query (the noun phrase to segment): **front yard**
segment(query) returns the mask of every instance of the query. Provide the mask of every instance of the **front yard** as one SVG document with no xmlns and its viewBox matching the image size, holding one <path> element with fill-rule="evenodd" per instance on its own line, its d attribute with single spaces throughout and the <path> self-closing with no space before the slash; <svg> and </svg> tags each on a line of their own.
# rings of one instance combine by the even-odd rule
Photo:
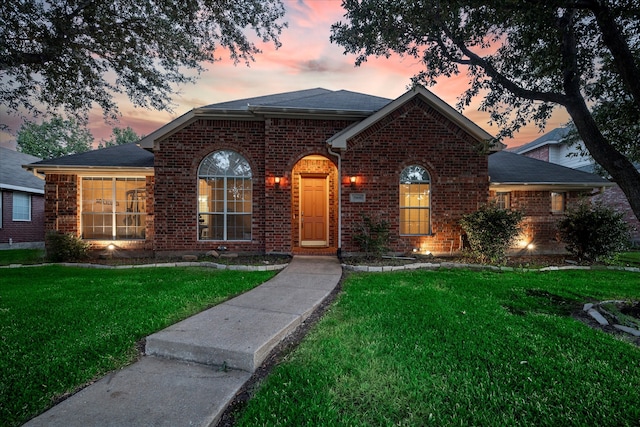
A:
<svg viewBox="0 0 640 427">
<path fill-rule="evenodd" d="M 142 268 L 122 270 L 103 270 L 69 267 L 50 266 L 46 267 L 7 268 L 0 270 L 0 425 L 19 425 L 46 409 L 62 396 L 110 371 L 131 363 L 139 355 L 135 344 L 141 339 L 178 321 L 248 290 L 272 277 L 274 272 L 237 272 L 198 268 Z"/>
<path fill-rule="evenodd" d="M 634 426 L 640 424 L 640 348 L 626 340 L 592 329 L 571 316 L 585 302 L 612 299 L 640 299 L 640 274 L 615 271 L 510 272 L 506 273 L 459 271 L 453 270 L 351 274 L 344 283 L 343 293 L 318 325 L 260 386 L 244 410 L 237 414 L 237 425 L 248 426 L 348 425 L 352 426 L 393 425 L 520 425 L 524 426 L 587 425 Z"/>
</svg>

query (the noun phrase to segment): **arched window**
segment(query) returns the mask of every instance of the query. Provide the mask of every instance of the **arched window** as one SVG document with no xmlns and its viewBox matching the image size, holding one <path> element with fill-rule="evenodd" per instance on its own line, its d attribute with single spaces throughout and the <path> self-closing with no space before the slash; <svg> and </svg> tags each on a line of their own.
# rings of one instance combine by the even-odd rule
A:
<svg viewBox="0 0 640 427">
<path fill-rule="evenodd" d="M 244 157 L 236 152 L 228 150 L 223 150 L 212 153 L 201 162 L 198 171 L 198 231 L 200 240 L 251 240 L 252 206 L 252 172 L 249 164 Z"/>
<path fill-rule="evenodd" d="M 400 176 L 400 235 L 427 235 L 431 233 L 430 222 L 430 200 L 431 196 L 430 185 L 430 177 L 428 171 L 424 168 L 417 165 L 411 165 L 404 169 Z"/>
</svg>

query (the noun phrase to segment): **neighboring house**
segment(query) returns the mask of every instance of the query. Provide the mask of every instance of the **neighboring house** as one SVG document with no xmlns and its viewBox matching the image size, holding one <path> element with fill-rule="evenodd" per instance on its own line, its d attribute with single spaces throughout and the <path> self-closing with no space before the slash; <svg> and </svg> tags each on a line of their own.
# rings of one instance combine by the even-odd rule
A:
<svg viewBox="0 0 640 427">
<path fill-rule="evenodd" d="M 584 151 L 582 140 L 573 145 L 561 142 L 568 133 L 568 128 L 556 128 L 531 142 L 510 150 L 515 153 L 590 173 L 595 171 L 596 165 L 591 156 L 579 154 Z M 631 230 L 631 238 L 635 245 L 640 245 L 640 222 L 633 212 L 625 195 L 616 184 L 602 192 L 594 195 L 593 200 L 598 201 L 624 214 L 624 218 Z"/>
<path fill-rule="evenodd" d="M 46 228 L 79 235 L 99 250 L 113 244 L 122 249 L 152 251 L 159 256 L 183 253 L 200 253 L 214 249 L 253 253 L 324 254 L 359 252 L 355 237 L 364 215 L 379 217 L 390 222 L 390 248 L 394 253 L 427 252 L 445 255 L 460 250 L 464 239 L 458 220 L 488 202 L 491 195 L 505 204 L 509 194 L 510 202 L 533 212 L 530 223 L 551 222 L 557 218 L 552 208 L 553 192 L 562 195 L 564 203 L 570 203 L 580 194 L 610 184 L 596 175 L 583 174 L 576 180 L 558 176 L 559 182 L 548 182 L 552 164 L 541 162 L 529 169 L 538 173 L 524 181 L 516 179 L 494 181 L 495 160 L 508 163 L 534 161 L 507 153 L 488 154 L 502 148 L 488 146 L 493 137 L 427 90 L 420 86 L 393 100 L 353 92 L 312 89 L 221 103 L 194 109 L 136 143 L 34 163 L 28 167 L 46 175 Z M 524 234 L 522 240 L 547 242 L 554 236 L 541 231 L 539 236 Z M 567 175 L 577 172 L 561 167 Z"/>
<path fill-rule="evenodd" d="M 23 169 L 22 165 L 40 161 L 37 157 L 0 147 L 0 249 L 35 247 L 44 245 L 44 180 Z"/>
</svg>

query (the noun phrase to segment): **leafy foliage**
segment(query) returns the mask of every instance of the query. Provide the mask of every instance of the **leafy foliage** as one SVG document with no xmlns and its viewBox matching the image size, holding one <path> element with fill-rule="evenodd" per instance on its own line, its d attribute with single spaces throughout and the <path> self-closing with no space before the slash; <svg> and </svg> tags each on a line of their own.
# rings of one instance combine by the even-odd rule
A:
<svg viewBox="0 0 640 427">
<path fill-rule="evenodd" d="M 629 231 L 623 215 L 599 203 L 592 205 L 584 201 L 575 208 L 567 210 L 564 217 L 558 222 L 558 228 L 561 238 L 566 244 L 566 249 L 581 259 L 594 261 L 614 254 L 625 249 L 629 242 Z"/>
<path fill-rule="evenodd" d="M 98 146 L 98 148 L 103 148 L 125 144 L 138 141 L 143 137 L 137 135 L 131 127 L 123 128 L 114 127 L 116 128 L 113 128 L 111 138 L 107 140 L 102 140 Z"/>
<path fill-rule="evenodd" d="M 370 256 L 379 256 L 388 250 L 387 244 L 389 237 L 389 222 L 381 218 L 381 216 L 372 216 L 362 213 L 362 220 L 354 225 L 354 232 L 353 237 L 356 243 L 363 252 Z"/>
<path fill-rule="evenodd" d="M 558 0 L 522 3 L 516 0 L 500 0 L 491 2 L 472 0 L 463 1 L 453 0 L 429 2 L 386 0 L 343 0 L 346 21 L 333 24 L 331 40 L 345 47 L 345 52 L 357 55 L 356 64 L 361 64 L 370 56 L 389 56 L 393 53 L 413 57 L 423 62 L 426 68 L 413 79 L 415 84 L 435 85 L 437 78 L 467 73 L 469 85 L 459 99 L 458 108 L 469 106 L 474 97 L 483 97 L 479 109 L 489 112 L 492 121 L 500 127 L 500 137 L 508 137 L 532 120 L 542 129 L 556 107 L 561 106 L 568 112 L 588 151 L 622 189 L 636 215 L 640 218 L 640 176 L 628 158 L 638 146 L 638 138 L 629 139 L 634 149 L 627 149 L 619 144 L 610 145 L 604 123 L 614 126 L 618 133 L 624 132 L 624 125 L 640 115 L 640 26 L 640 4 L 638 0 L 604 1 L 588 0 L 584 1 Z M 615 104 L 624 100 L 625 113 L 621 121 L 607 121 L 606 114 L 615 112 Z M 602 120 L 595 117 L 589 109 L 589 104 L 608 110 Z"/>
<path fill-rule="evenodd" d="M 518 211 L 507 210 L 499 208 L 494 204 L 484 206 L 475 212 L 465 215 L 460 221 L 461 226 L 466 233 L 470 244 L 472 253 L 476 257 L 482 262 L 499 262 L 504 259 L 506 252 L 520 232 L 519 224 L 523 218 L 523 214 Z"/>
<path fill-rule="evenodd" d="M 93 137 L 89 131 L 74 119 L 65 120 L 59 117 L 55 117 L 49 121 L 45 121 L 41 124 L 37 124 L 32 122 L 25 122 L 17 133 L 17 145 L 18 151 L 36 156 L 45 159 L 55 158 L 67 155 L 85 152 L 91 150 L 93 142 Z"/>
<path fill-rule="evenodd" d="M 46 235 L 46 256 L 48 261 L 57 262 L 80 261 L 88 258 L 89 244 L 78 237 L 70 233 L 65 233 L 51 232 Z"/>
<path fill-rule="evenodd" d="M 118 110 L 113 98 L 115 94 L 126 93 L 135 105 L 162 110 L 170 109 L 170 98 L 174 91 L 172 85 L 193 82 L 195 78 L 184 70 L 204 71 L 202 63 L 218 60 L 216 49 L 224 49 L 233 61 L 249 63 L 260 50 L 249 38 L 246 30 L 250 27 L 263 42 L 271 41 L 279 47 L 279 35 L 286 24 L 278 22 L 284 16 L 284 8 L 280 0 L 187 0 L 179 3 L 150 0 L 81 1 L 75 0 L 18 0 L 2 2 L 0 6 L 0 37 L 0 74 L 3 84 L 0 94 L 0 103 L 13 112 L 40 113 L 41 105 L 45 105 L 48 112 L 61 111 L 84 117 L 94 102 L 100 106 L 107 117 L 116 118 Z"/>
</svg>

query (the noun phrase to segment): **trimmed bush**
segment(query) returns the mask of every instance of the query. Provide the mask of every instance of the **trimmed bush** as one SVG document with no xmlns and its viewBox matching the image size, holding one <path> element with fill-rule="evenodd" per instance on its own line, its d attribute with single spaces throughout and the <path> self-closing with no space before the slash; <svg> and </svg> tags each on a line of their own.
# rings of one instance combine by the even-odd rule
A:
<svg viewBox="0 0 640 427">
<path fill-rule="evenodd" d="M 89 244 L 73 234 L 67 233 L 49 232 L 46 237 L 46 257 L 49 262 L 58 262 L 79 261 L 88 258 Z"/>
<path fill-rule="evenodd" d="M 609 257 L 618 252 L 625 250 L 629 243 L 629 229 L 623 218 L 623 214 L 616 211 L 599 203 L 592 205 L 586 201 L 579 204 L 576 208 L 568 209 L 563 218 L 559 221 L 557 226 L 561 240 L 566 244 L 566 249 L 581 260 L 596 261 L 600 259 Z"/>
<path fill-rule="evenodd" d="M 484 206 L 477 211 L 464 216 L 460 221 L 461 226 L 466 233 L 471 249 L 471 254 L 481 262 L 500 262 L 504 259 L 506 252 L 514 241 L 520 232 L 519 225 L 523 217 L 522 212 L 502 209 L 493 204 L 489 204 Z"/>
<path fill-rule="evenodd" d="M 362 252 L 369 256 L 379 256 L 388 251 L 389 229 L 389 222 L 381 218 L 380 215 L 374 216 L 370 216 L 366 214 L 362 214 L 362 220 L 354 225 L 354 240 Z"/>
</svg>

